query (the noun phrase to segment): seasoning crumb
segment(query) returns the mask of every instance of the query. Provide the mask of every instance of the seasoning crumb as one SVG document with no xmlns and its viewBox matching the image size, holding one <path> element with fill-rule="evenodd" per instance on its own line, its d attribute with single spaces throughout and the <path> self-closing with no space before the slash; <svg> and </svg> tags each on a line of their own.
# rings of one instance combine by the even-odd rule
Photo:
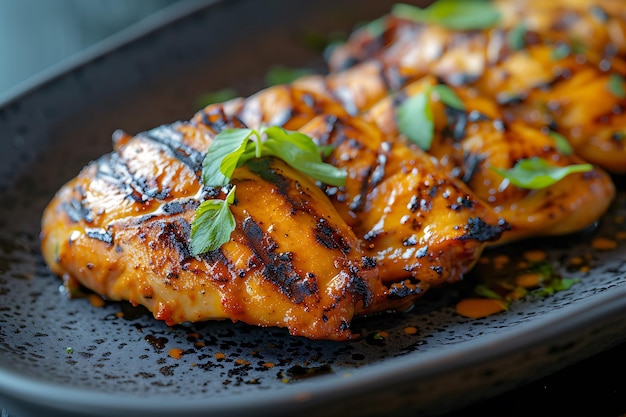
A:
<svg viewBox="0 0 626 417">
<path fill-rule="evenodd" d="M 524 258 L 531 262 L 541 262 L 546 260 L 547 256 L 547 255 L 546 251 L 542 250 L 528 250 L 523 253 Z"/>
<path fill-rule="evenodd" d="M 602 237 L 597 237 L 592 240 L 591 244 L 594 249 L 599 250 L 612 250 L 616 248 L 618 243 L 614 240 Z"/>
<path fill-rule="evenodd" d="M 507 305 L 503 300 L 488 298 L 467 298 L 458 302 L 456 306 L 456 311 L 459 315 L 473 319 L 486 317 L 503 311 L 507 310 Z"/>
<path fill-rule="evenodd" d="M 90 294 L 88 297 L 89 300 L 91 304 L 95 307 L 103 307 L 105 304 L 105 302 L 103 298 L 96 294 Z"/>
<path fill-rule="evenodd" d="M 250 362 L 240 358 L 239 358 L 235 360 L 235 363 L 238 365 L 249 365 L 250 363 Z"/>
<path fill-rule="evenodd" d="M 267 362 L 263 363 L 263 365 L 264 367 L 269 369 L 270 368 L 276 367 L 274 366 L 276 365 L 272 362 Z"/>
<path fill-rule="evenodd" d="M 416 327 L 408 326 L 404 328 L 404 333 L 408 335 L 412 335 L 417 333 L 418 329 Z"/>
<path fill-rule="evenodd" d="M 183 349 L 179 348 L 173 348 L 168 351 L 168 355 L 173 358 L 175 359 L 179 359 L 181 358 L 183 353 Z"/>
<path fill-rule="evenodd" d="M 74 351 L 75 350 L 71 347 L 69 346 L 65 348 L 66 355 L 67 354 L 72 354 Z"/>
<path fill-rule="evenodd" d="M 217 360 L 221 360 L 225 359 L 225 354 L 221 352 L 217 352 L 214 356 Z"/>
</svg>

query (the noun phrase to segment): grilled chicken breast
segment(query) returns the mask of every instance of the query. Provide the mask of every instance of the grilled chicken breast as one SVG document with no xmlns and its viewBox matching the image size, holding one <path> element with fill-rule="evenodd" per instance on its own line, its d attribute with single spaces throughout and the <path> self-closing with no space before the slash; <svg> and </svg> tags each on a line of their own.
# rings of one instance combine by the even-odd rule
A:
<svg viewBox="0 0 626 417">
<path fill-rule="evenodd" d="M 491 168 L 508 170 L 522 159 L 542 158 L 556 168 L 585 163 L 583 159 L 560 149 L 555 138 L 521 121 L 505 122 L 497 105 L 491 100 L 481 96 L 476 96 L 465 87 L 457 87 L 453 89 L 465 107 L 463 111 L 446 105 L 438 98 L 429 97 L 434 123 L 434 139 L 429 152 L 450 175 L 462 179 L 478 198 L 487 202 L 510 226 L 495 243 L 500 244 L 531 237 L 562 235 L 580 231 L 594 224 L 607 210 L 615 195 L 615 187 L 611 178 L 603 169 L 595 166 L 590 171 L 570 174 L 556 183 L 539 189 L 529 190 L 514 185 Z M 382 100 L 365 115 L 366 119 L 374 121 L 387 135 L 399 135 L 397 111 L 406 100 L 436 85 L 438 81 L 433 77 L 427 77 L 405 87 L 396 94 Z"/>
<path fill-rule="evenodd" d="M 471 87 L 498 102 L 507 121 L 524 120 L 536 127 L 558 131 L 569 140 L 579 156 L 614 173 L 626 173 L 626 144 L 623 127 L 625 119 L 626 90 L 626 13 L 620 0 L 589 1 L 563 0 L 550 2 L 501 0 L 493 3 L 502 14 L 499 26 L 485 30 L 455 31 L 433 24 L 417 23 L 404 17 L 388 16 L 383 20 L 384 30 L 375 32 L 367 26 L 355 32 L 346 44 L 335 49 L 329 60 L 330 71 L 338 71 L 359 63 L 376 60 L 383 66 L 385 74 L 395 74 L 387 80 L 391 89 L 397 90 L 407 83 L 431 74 L 452 85 Z"/>
<path fill-rule="evenodd" d="M 205 198 L 224 198 L 224 189 L 203 189 L 199 179 L 200 162 L 214 132 L 201 126 L 181 123 L 171 126 L 166 126 L 132 137 L 120 134 L 115 151 L 92 163 L 60 190 L 44 213 L 42 228 L 42 250 L 47 263 L 56 274 L 76 279 L 84 285 L 111 300 L 128 300 L 133 304 L 146 306 L 157 318 L 171 324 L 212 319 L 230 319 L 257 325 L 287 327 L 292 334 L 314 338 L 344 340 L 353 337 L 348 325 L 354 315 L 368 308 L 383 291 L 375 263 L 364 255 L 354 234 L 338 214 L 324 193 L 307 177 L 276 159 L 259 159 L 236 170 L 232 182 L 237 187 L 236 202 L 231 206 L 237 225 L 230 240 L 219 249 L 197 257 L 191 255 L 189 247 L 190 224 L 197 206 Z"/>
</svg>

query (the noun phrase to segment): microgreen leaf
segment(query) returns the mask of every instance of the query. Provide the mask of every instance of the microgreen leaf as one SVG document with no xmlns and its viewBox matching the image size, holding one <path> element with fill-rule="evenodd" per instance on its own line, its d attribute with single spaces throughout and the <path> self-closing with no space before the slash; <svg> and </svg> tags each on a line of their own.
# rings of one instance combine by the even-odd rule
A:
<svg viewBox="0 0 626 417">
<path fill-rule="evenodd" d="M 491 167 L 491 169 L 507 179 L 514 185 L 521 188 L 532 189 L 540 189 L 550 186 L 559 181 L 569 174 L 580 172 L 586 172 L 593 169 L 592 164 L 578 164 L 561 167 L 552 165 L 543 158 L 534 157 L 529 159 L 523 159 L 517 162 L 513 168 L 507 170 Z"/>
<path fill-rule="evenodd" d="M 421 8 L 414 6 L 400 3 L 393 6 L 391 13 L 395 16 L 415 21 L 419 23 L 434 23 L 453 30 L 469 30 L 482 29 L 492 27 L 500 21 L 501 16 L 499 10 L 487 0 L 439 0 L 432 4 L 426 8 Z"/>
<path fill-rule="evenodd" d="M 215 136 L 211 144 L 203 161 L 203 184 L 210 186 L 222 186 L 228 184 L 233 172 L 238 165 L 240 157 L 246 149 L 248 140 L 253 133 L 253 129 L 226 129 Z"/>
<path fill-rule="evenodd" d="M 562 154 L 568 156 L 573 154 L 573 149 L 568 140 L 562 135 L 554 131 L 550 131 L 549 135 L 550 135 L 555 142 L 555 146 L 558 151 Z"/>
<path fill-rule="evenodd" d="M 265 76 L 265 82 L 267 86 L 270 86 L 282 84 L 288 84 L 303 76 L 311 74 L 313 70 L 298 68 L 290 68 L 280 65 L 276 65 L 269 69 Z"/>
<path fill-rule="evenodd" d="M 427 151 L 430 149 L 434 135 L 434 124 L 432 111 L 430 105 L 428 92 L 425 91 L 408 98 L 397 108 L 397 120 L 399 131 L 403 133 L 410 141 L 416 144 L 423 150 Z"/>
<path fill-rule="evenodd" d="M 450 87 L 444 84 L 437 85 L 428 87 L 423 91 L 406 99 L 397 109 L 397 122 L 399 131 L 405 135 L 410 141 L 418 145 L 422 150 L 427 151 L 430 149 L 434 135 L 434 120 L 430 100 L 430 95 L 433 91 L 445 105 L 454 108 L 458 110 L 465 111 L 465 105 Z"/>
<path fill-rule="evenodd" d="M 278 127 L 270 127 L 265 130 L 268 139 L 263 143 L 263 155 L 268 156 L 274 156 L 280 158 L 293 168 L 298 170 L 315 179 L 327 184 L 338 186 L 345 185 L 346 176 L 346 172 L 322 161 L 320 150 L 310 137 L 298 132 L 290 132 Z"/>
<path fill-rule="evenodd" d="M 608 89 L 612 94 L 618 98 L 622 99 L 626 98 L 626 91 L 624 85 L 625 82 L 623 77 L 618 74 L 614 73 L 610 75 L 608 85 Z"/>
<path fill-rule="evenodd" d="M 507 43 L 510 49 L 515 51 L 523 49 L 525 45 L 525 38 L 527 30 L 523 21 L 513 28 L 507 33 Z"/>
<path fill-rule="evenodd" d="M 203 253 L 217 249 L 231 238 L 230 236 L 236 225 L 234 217 L 230 210 L 230 206 L 234 201 L 236 186 L 233 186 L 224 200 L 214 199 L 203 201 L 196 210 L 194 219 L 191 225 L 191 239 L 190 243 L 192 254 L 196 256 Z"/>
<path fill-rule="evenodd" d="M 498 299 L 502 299 L 502 297 L 496 292 L 485 285 L 477 285 L 474 290 L 476 294 L 482 296 L 486 298 Z"/>
<path fill-rule="evenodd" d="M 225 88 L 223 89 L 203 94 L 197 99 L 196 106 L 198 108 L 203 108 L 211 104 L 217 103 L 221 103 L 236 97 L 237 95 L 236 91 L 231 88 Z"/>
<path fill-rule="evenodd" d="M 465 106 L 464 104 L 450 87 L 444 84 L 439 84 L 432 87 L 431 91 L 436 93 L 439 97 L 442 102 L 448 106 L 454 108 L 458 110 L 465 111 Z"/>
<path fill-rule="evenodd" d="M 571 54 L 572 50 L 572 49 L 569 45 L 565 43 L 559 42 L 554 47 L 551 54 L 551 59 L 557 61 L 555 60 L 560 60 L 565 58 Z"/>
</svg>

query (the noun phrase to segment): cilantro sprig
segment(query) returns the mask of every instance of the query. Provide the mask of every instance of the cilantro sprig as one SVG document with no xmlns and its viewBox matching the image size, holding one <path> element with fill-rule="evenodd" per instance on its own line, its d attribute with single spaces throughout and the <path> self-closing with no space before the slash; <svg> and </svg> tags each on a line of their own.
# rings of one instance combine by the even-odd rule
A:
<svg viewBox="0 0 626 417">
<path fill-rule="evenodd" d="M 428 23 L 437 24 L 448 29 L 457 30 L 470 30 L 483 29 L 495 26 L 501 20 L 501 14 L 493 4 L 487 0 L 439 0 L 425 8 L 422 8 L 402 3 L 394 5 L 391 11 L 392 15 L 414 21 L 418 23 Z"/>
<path fill-rule="evenodd" d="M 397 110 L 397 117 L 398 129 L 402 133 L 412 142 L 418 145 L 422 150 L 427 151 L 430 149 L 434 136 L 434 120 L 430 102 L 430 96 L 432 92 L 436 93 L 441 101 L 448 106 L 464 112 L 465 106 L 452 89 L 446 85 L 442 84 L 434 85 L 426 88 L 420 93 L 410 97 L 401 104 Z"/>
<path fill-rule="evenodd" d="M 348 173 L 322 161 L 323 148 L 317 146 L 310 137 L 302 133 L 289 131 L 279 127 L 273 126 L 257 130 L 248 128 L 236 129 L 226 129 L 215 136 L 205 156 L 202 166 L 202 184 L 207 187 L 222 187 L 229 186 L 234 170 L 254 158 L 275 157 L 281 159 L 293 168 L 302 172 L 315 180 L 331 185 L 340 186 L 344 185 Z M 228 192 L 225 200 L 215 199 L 203 201 L 196 210 L 191 226 L 191 251 L 194 256 L 217 249 L 229 240 L 230 236 L 236 225 L 230 206 L 235 202 L 235 185 Z"/>
<path fill-rule="evenodd" d="M 552 165 L 545 159 L 538 157 L 531 157 L 533 158 L 522 159 L 517 162 L 513 167 L 508 170 L 494 167 L 489 167 L 494 171 L 510 181 L 513 185 L 527 189 L 538 189 L 545 188 L 554 184 L 568 175 L 575 173 L 592 171 L 593 167 L 591 164 L 576 164 L 562 167 Z"/>
</svg>

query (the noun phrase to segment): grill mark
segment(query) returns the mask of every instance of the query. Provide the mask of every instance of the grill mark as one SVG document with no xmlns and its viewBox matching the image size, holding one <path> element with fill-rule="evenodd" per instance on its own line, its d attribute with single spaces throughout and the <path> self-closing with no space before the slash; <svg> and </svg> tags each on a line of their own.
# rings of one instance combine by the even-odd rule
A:
<svg viewBox="0 0 626 417">
<path fill-rule="evenodd" d="M 297 304 L 303 303 L 305 299 L 310 296 L 317 296 L 319 290 L 315 276 L 309 276 L 305 277 L 293 266 L 293 255 L 288 252 L 276 252 L 278 245 L 269 235 L 264 232 L 258 224 L 250 217 L 246 217 L 242 224 L 242 230 L 247 239 L 249 246 L 257 258 L 261 260 L 263 267 L 261 272 L 265 279 L 276 285 L 282 293 L 286 295 L 290 300 Z"/>
<path fill-rule="evenodd" d="M 180 123 L 170 125 L 163 125 L 149 131 L 140 133 L 138 137 L 144 138 L 148 139 L 154 143 L 160 148 L 165 150 L 179 161 L 187 166 L 194 172 L 198 172 L 202 166 L 202 162 L 204 158 L 204 154 L 197 150 L 183 143 L 183 134 L 175 129 Z"/>
<path fill-rule="evenodd" d="M 81 195 L 81 199 L 72 198 L 68 201 L 62 201 L 61 207 L 63 210 L 72 221 L 77 223 L 83 221 L 90 223 L 94 220 L 94 215 L 91 209 L 84 204 L 85 193 L 82 187 L 78 186 L 74 189 Z"/>
<path fill-rule="evenodd" d="M 340 231 L 332 227 L 324 218 L 320 218 L 317 223 L 316 227 L 314 230 L 316 241 L 328 249 L 339 249 L 344 255 L 349 253 L 351 249 L 350 245 L 344 239 Z"/>
<path fill-rule="evenodd" d="M 96 176 L 107 180 L 114 185 L 129 198 L 140 204 L 146 204 L 152 199 L 157 198 L 162 199 L 167 196 L 167 190 L 162 191 L 157 188 L 148 188 L 145 179 L 133 175 L 129 170 L 125 162 L 118 153 L 112 153 L 103 157 L 98 160 Z"/>
</svg>

